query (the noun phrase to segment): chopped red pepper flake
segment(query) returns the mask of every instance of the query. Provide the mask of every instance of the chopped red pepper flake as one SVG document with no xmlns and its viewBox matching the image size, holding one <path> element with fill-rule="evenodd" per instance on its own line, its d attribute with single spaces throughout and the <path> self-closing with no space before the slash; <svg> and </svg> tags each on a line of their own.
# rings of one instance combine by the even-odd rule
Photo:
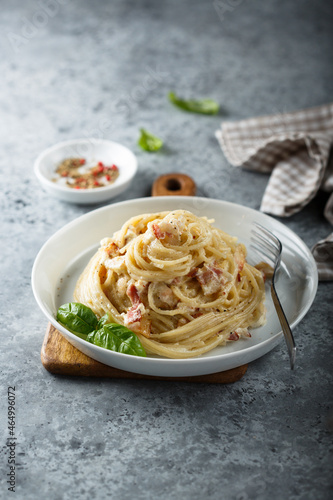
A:
<svg viewBox="0 0 333 500">
<path fill-rule="evenodd" d="M 86 160 L 82 158 L 80 160 L 80 164 L 83 165 L 86 163 Z"/>
</svg>

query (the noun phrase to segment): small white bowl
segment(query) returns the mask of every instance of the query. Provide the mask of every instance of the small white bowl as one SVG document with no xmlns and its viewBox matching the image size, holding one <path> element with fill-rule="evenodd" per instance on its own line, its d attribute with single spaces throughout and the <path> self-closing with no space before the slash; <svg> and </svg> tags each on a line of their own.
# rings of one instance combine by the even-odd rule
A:
<svg viewBox="0 0 333 500">
<path fill-rule="evenodd" d="M 79 204 L 96 204 L 110 199 L 124 192 L 129 186 L 137 170 L 137 160 L 134 154 L 127 148 L 118 143 L 106 140 L 91 138 L 66 141 L 59 143 L 47 149 L 40 154 L 36 160 L 34 166 L 34 171 L 38 179 L 45 190 L 53 196 L 67 202 Z M 83 158 L 88 162 L 102 162 L 106 165 L 115 164 L 119 170 L 119 175 L 113 184 L 92 189 L 73 189 L 52 180 L 56 177 L 56 170 L 58 165 L 64 160 L 71 157 Z"/>
</svg>

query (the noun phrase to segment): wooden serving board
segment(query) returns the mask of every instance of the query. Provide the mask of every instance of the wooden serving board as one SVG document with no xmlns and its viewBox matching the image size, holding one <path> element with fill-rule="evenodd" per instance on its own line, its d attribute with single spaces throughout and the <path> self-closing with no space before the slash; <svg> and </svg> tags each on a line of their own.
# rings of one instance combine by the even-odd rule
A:
<svg viewBox="0 0 333 500">
<path fill-rule="evenodd" d="M 117 369 L 103 364 L 87 356 L 71 345 L 53 325 L 49 324 L 44 339 L 41 352 L 41 358 L 43 366 L 50 372 L 54 374 L 90 377 L 120 378 L 133 379 L 162 380 L 209 383 L 230 383 L 235 382 L 243 377 L 247 369 L 247 364 L 227 371 L 207 375 L 188 377 L 156 377 L 137 374 Z"/>
<path fill-rule="evenodd" d="M 243 377 L 247 369 L 247 364 L 231 370 L 208 375 L 188 377 L 157 377 L 142 375 L 120 370 L 103 364 L 87 356 L 71 345 L 53 325 L 49 324 L 45 336 L 41 352 L 41 358 L 43 366 L 51 373 L 65 375 L 95 377 L 138 379 L 163 380 L 209 383 L 231 383 L 236 381 Z M 154 181 L 152 188 L 152 196 L 169 196 L 173 195 L 194 196 L 196 193 L 196 185 L 192 178 L 184 174 L 178 173 L 173 173 L 160 176 Z"/>
</svg>

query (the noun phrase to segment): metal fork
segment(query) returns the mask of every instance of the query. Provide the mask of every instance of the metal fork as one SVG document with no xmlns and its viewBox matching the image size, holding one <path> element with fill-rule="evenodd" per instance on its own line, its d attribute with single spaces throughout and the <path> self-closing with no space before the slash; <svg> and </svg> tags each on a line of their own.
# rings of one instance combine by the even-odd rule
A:
<svg viewBox="0 0 333 500">
<path fill-rule="evenodd" d="M 288 350 L 291 369 L 294 369 L 296 354 L 296 347 L 293 335 L 279 299 L 276 291 L 275 284 L 276 275 L 278 271 L 281 261 L 282 245 L 279 239 L 267 229 L 260 224 L 253 222 L 253 228 L 251 228 L 251 242 L 250 246 L 261 256 L 265 258 L 266 262 L 274 268 L 271 284 L 271 293 L 273 301 L 284 335 Z"/>
</svg>

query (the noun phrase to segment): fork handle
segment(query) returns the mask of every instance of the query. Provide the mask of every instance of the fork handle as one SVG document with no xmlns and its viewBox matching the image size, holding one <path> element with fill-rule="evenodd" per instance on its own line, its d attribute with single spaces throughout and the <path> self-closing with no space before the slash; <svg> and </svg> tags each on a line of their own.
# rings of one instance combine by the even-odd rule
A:
<svg viewBox="0 0 333 500">
<path fill-rule="evenodd" d="M 281 325 L 283 331 L 289 354 L 290 362 L 291 369 L 294 369 L 295 362 L 296 356 L 296 347 L 293 335 L 286 317 L 279 299 L 275 289 L 274 284 L 271 284 L 271 293 L 274 305 Z"/>
</svg>

